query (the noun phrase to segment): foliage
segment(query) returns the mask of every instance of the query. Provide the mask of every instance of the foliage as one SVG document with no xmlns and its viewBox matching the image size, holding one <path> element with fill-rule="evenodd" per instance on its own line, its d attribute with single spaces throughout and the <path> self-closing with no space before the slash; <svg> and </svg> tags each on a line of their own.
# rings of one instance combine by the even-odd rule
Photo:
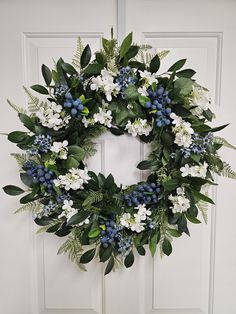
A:
<svg viewBox="0 0 236 314">
<path fill-rule="evenodd" d="M 204 190 L 207 186 L 214 185 L 214 173 L 236 179 L 236 174 L 226 162 L 222 161 L 219 155 L 219 149 L 223 146 L 236 149 L 223 138 L 213 135 L 227 126 L 227 124 L 217 127 L 209 126 L 215 114 L 209 109 L 209 98 L 206 90 L 194 80 L 195 70 L 185 68 L 186 59 L 177 60 L 163 75 L 159 73 L 162 59 L 168 55 L 169 51 L 154 52 L 149 45 L 141 45 L 133 44 L 132 33 L 128 34 L 119 47 L 112 30 L 110 40 L 103 37 L 101 50 L 92 55 L 89 45 L 84 45 L 79 37 L 77 43 L 77 49 L 71 65 L 60 58 L 52 70 L 43 64 L 41 68 L 45 84 L 41 85 L 37 84 L 25 89 L 28 99 L 28 112 L 8 101 L 9 105 L 15 110 L 26 131 L 13 131 L 8 134 L 8 139 L 24 152 L 11 154 L 19 164 L 21 181 L 25 185 L 24 189 L 14 185 L 6 185 L 3 189 L 9 195 L 23 195 L 20 199 L 21 206 L 16 212 L 30 211 L 33 215 L 35 223 L 40 226 L 37 233 L 46 232 L 61 237 L 67 237 L 57 254 L 67 254 L 70 260 L 84 270 L 84 265 L 96 258 L 105 265 L 105 275 L 123 265 L 129 269 L 135 262 L 135 252 L 144 257 L 147 246 L 154 257 L 159 246 L 161 255 L 171 255 L 173 248 L 173 239 L 181 237 L 183 233 L 190 235 L 189 224 L 200 224 L 199 211 L 207 223 L 207 206 L 215 203 Z M 96 141 L 103 134 L 109 131 L 115 136 L 126 134 L 138 138 L 143 143 L 150 144 L 151 151 L 148 157 L 137 165 L 138 169 L 147 171 L 148 179 L 126 187 L 117 185 L 112 174 L 96 174 L 87 168 L 86 160 L 96 152 Z"/>
</svg>

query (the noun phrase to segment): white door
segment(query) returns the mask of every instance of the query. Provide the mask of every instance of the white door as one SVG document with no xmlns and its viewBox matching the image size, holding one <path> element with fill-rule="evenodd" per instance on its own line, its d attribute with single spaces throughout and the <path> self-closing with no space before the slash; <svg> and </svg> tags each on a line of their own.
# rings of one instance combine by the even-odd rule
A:
<svg viewBox="0 0 236 314">
<path fill-rule="evenodd" d="M 35 235 L 36 229 L 29 214 L 14 216 L 13 212 L 19 204 L 17 198 L 11 198 L 0 192 L 1 203 L 0 208 L 0 314 L 169 314 L 236 314 L 236 252 L 235 247 L 236 231 L 235 227 L 236 213 L 234 202 L 234 191 L 236 183 L 227 179 L 218 178 L 219 187 L 212 192 L 216 202 L 209 212 L 209 223 L 191 227 L 191 238 L 183 237 L 174 241 L 172 255 L 161 260 L 158 255 L 153 261 L 150 256 L 137 258 L 133 267 L 128 270 L 121 270 L 104 277 L 102 266 L 95 262 L 89 266 L 87 273 L 82 273 L 63 256 L 56 255 L 59 246 L 63 240 L 49 235 Z M 17 104 L 26 106 L 26 98 L 21 88 L 41 81 L 40 72 L 40 64 L 53 65 L 53 60 L 61 56 L 69 62 L 74 52 L 78 35 L 95 50 L 100 48 L 102 36 L 108 36 L 112 25 L 120 38 L 130 31 L 134 31 L 135 42 L 148 42 L 157 50 L 169 49 L 171 53 L 163 61 L 163 69 L 178 59 L 187 57 L 189 66 L 197 70 L 197 80 L 211 90 L 212 108 L 217 114 L 217 124 L 232 123 L 221 134 L 236 145 L 235 102 L 235 92 L 236 46 L 235 42 L 236 30 L 236 2 L 232 0 L 182 0 L 178 1 L 142 0 L 90 0 L 50 1 L 20 0 L 0 0 L 0 30 L 1 40 L 0 55 L 1 83 L 0 104 L 0 131 L 5 133 L 21 128 L 19 121 L 13 111 L 6 104 L 7 97 Z M 106 174 L 113 173 L 118 182 L 125 184 L 137 182 L 141 174 L 135 169 L 135 165 L 145 155 L 147 148 L 127 136 L 117 137 L 106 135 L 98 140 L 98 153 L 89 162 L 90 167 Z M 17 149 L 4 138 L 1 138 L 1 148 L 0 161 L 1 168 L 0 185 L 20 183 L 15 161 L 8 155 Z M 221 155 L 236 168 L 236 160 L 234 152 L 224 150 Z"/>
</svg>

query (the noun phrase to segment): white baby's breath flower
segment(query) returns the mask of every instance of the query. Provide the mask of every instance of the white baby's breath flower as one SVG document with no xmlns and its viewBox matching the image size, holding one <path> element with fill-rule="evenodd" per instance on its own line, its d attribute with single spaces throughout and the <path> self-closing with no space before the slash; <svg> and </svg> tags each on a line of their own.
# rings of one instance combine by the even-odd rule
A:
<svg viewBox="0 0 236 314">
<path fill-rule="evenodd" d="M 190 202 L 188 198 L 187 199 L 184 193 L 184 189 L 180 188 L 177 188 L 176 193 L 178 194 L 173 196 L 172 194 L 167 198 L 172 202 L 173 206 L 169 207 L 171 208 L 173 213 L 182 213 L 187 211 L 190 207 Z"/>
<path fill-rule="evenodd" d="M 203 164 L 201 164 L 193 166 L 190 167 L 188 164 L 186 164 L 182 167 L 180 169 L 182 177 L 190 176 L 193 177 L 199 177 L 204 179 L 205 178 L 207 173 L 208 165 L 205 161 Z"/>
<path fill-rule="evenodd" d="M 91 81 L 92 81 L 92 84 L 90 86 L 91 90 L 96 90 L 96 91 L 100 90 L 104 92 L 106 96 L 107 101 L 111 101 L 112 99 L 112 95 L 117 96 L 118 93 L 120 89 L 118 84 L 116 83 L 114 83 L 114 73 L 104 68 L 101 72 L 101 75 L 96 77 L 93 77 Z"/>
<path fill-rule="evenodd" d="M 68 124 L 71 117 L 69 116 L 64 116 L 64 112 L 62 106 L 54 103 L 44 103 L 44 106 L 41 106 L 39 110 L 36 113 L 36 115 L 39 119 L 42 125 L 48 128 L 52 128 L 56 131 L 65 126 Z"/>
<path fill-rule="evenodd" d="M 128 130 L 128 133 L 135 137 L 135 136 L 139 135 L 139 136 L 143 135 L 148 136 L 149 134 L 152 130 L 152 126 L 148 123 L 146 119 L 137 118 L 132 124 L 130 120 L 129 120 L 126 125 L 125 130 Z"/>
<path fill-rule="evenodd" d="M 61 159 L 67 159 L 68 143 L 68 141 L 64 140 L 66 141 L 60 142 L 53 142 L 53 144 L 50 149 L 50 150 L 56 154 L 57 154 L 58 158 Z"/>
<path fill-rule="evenodd" d="M 93 116 L 94 121 L 104 125 L 108 127 L 109 129 L 112 125 L 111 124 L 112 118 L 112 114 L 111 110 L 106 111 L 104 108 L 99 107 L 99 113 L 95 113 Z"/>
<path fill-rule="evenodd" d="M 194 107 L 195 108 L 191 109 L 191 113 L 196 116 L 201 117 L 203 112 L 204 111 L 208 109 L 210 101 L 206 91 L 201 87 L 199 86 L 193 86 L 192 92 L 190 98 L 190 106 Z"/>
<path fill-rule="evenodd" d="M 63 175 L 61 175 L 56 179 L 54 181 L 55 186 L 64 187 L 66 191 L 70 190 L 70 189 L 74 190 L 83 189 L 83 184 L 88 183 L 88 181 L 90 178 L 88 174 L 88 168 L 80 169 L 71 168 L 67 174 Z"/>
<path fill-rule="evenodd" d="M 62 205 L 63 212 L 57 217 L 59 218 L 66 217 L 67 221 L 79 211 L 71 206 L 73 206 L 73 201 L 71 200 L 64 200 L 63 203 L 63 207 Z"/>
</svg>

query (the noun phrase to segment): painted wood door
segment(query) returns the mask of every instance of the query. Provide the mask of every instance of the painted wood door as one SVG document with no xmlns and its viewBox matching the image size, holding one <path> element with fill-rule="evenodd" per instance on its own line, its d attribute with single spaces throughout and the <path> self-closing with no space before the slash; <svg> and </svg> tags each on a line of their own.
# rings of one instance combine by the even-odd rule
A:
<svg viewBox="0 0 236 314">
<path fill-rule="evenodd" d="M 173 242 L 174 252 L 170 257 L 161 260 L 158 255 L 153 261 L 150 256 L 138 257 L 133 268 L 129 270 L 120 270 L 104 278 L 102 266 L 94 263 L 89 266 L 87 273 L 82 273 L 63 256 L 57 256 L 57 249 L 63 240 L 53 236 L 35 235 L 36 229 L 29 214 L 14 216 L 13 212 L 18 204 L 18 198 L 8 198 L 1 190 L 0 217 L 0 314 L 121 314 L 236 314 L 236 254 L 235 245 L 236 231 L 234 224 L 236 217 L 234 198 L 236 183 L 226 179 L 218 178 L 219 188 L 212 191 L 217 205 L 209 209 L 209 223 L 191 227 L 191 240 L 186 236 Z M 18 119 L 6 104 L 6 98 L 10 98 L 15 103 L 26 106 L 26 98 L 20 86 L 41 82 L 40 67 L 42 63 L 53 65 L 53 60 L 61 56 L 69 62 L 72 57 L 78 35 L 95 50 L 101 48 L 101 36 L 108 36 L 112 25 L 120 38 L 130 31 L 134 31 L 135 42 L 148 42 L 158 51 L 165 49 L 172 51 L 163 61 L 163 71 L 177 59 L 188 57 L 188 66 L 197 69 L 197 80 L 211 90 L 212 108 L 217 114 L 217 124 L 231 122 L 230 126 L 221 133 L 236 145 L 235 133 L 236 127 L 234 120 L 235 109 L 234 82 L 236 46 L 234 39 L 236 34 L 236 3 L 232 0 L 198 0 L 163 1 L 155 0 L 72 0 L 68 1 L 0 0 L 0 24 L 1 44 L 0 53 L 1 83 L 0 132 L 8 132 L 21 128 Z M 112 172 L 119 183 L 129 184 L 139 181 L 142 175 L 134 166 L 147 154 L 147 148 L 136 140 L 127 136 L 117 137 L 107 134 L 97 140 L 97 154 L 88 161 L 90 168 L 108 174 Z M 1 147 L 0 162 L 1 168 L 0 185 L 19 183 L 16 162 L 8 155 L 16 149 L 5 138 L 1 138 Z M 236 168 L 235 156 L 233 152 L 224 150 L 221 155 Z"/>
</svg>

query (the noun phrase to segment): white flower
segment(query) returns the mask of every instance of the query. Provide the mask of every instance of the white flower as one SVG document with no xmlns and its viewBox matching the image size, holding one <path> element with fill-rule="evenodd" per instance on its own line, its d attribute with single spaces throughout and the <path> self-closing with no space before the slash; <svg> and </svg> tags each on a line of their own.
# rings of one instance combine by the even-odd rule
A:
<svg viewBox="0 0 236 314">
<path fill-rule="evenodd" d="M 186 164 L 182 167 L 180 169 L 182 177 L 190 176 L 193 177 L 199 177 L 204 179 L 206 177 L 208 165 L 205 161 L 203 164 L 192 166 L 191 167 L 187 164 Z"/>
<path fill-rule="evenodd" d="M 151 211 L 148 209 L 147 209 L 145 204 L 141 204 L 134 208 L 138 210 L 138 212 L 132 216 L 131 215 L 130 213 L 125 213 L 121 216 L 120 220 L 120 224 L 123 226 L 136 232 L 139 233 L 144 230 L 145 230 L 145 225 L 144 221 L 146 220 L 147 216 L 149 216 L 151 215 Z"/>
<path fill-rule="evenodd" d="M 63 203 L 63 207 L 62 205 L 63 212 L 57 217 L 59 218 L 66 217 L 67 221 L 79 211 L 71 206 L 73 206 L 73 201 L 71 200 L 64 200 Z"/>
<path fill-rule="evenodd" d="M 148 96 L 147 87 L 143 86 L 141 87 L 139 87 L 137 91 L 139 91 L 137 92 L 143 96 Z"/>
<path fill-rule="evenodd" d="M 39 111 L 36 114 L 40 121 L 43 126 L 54 129 L 56 131 L 65 126 L 68 124 L 71 117 L 67 116 L 63 117 L 64 113 L 62 106 L 54 103 L 44 103 L 44 105 L 40 107 Z"/>
<path fill-rule="evenodd" d="M 92 83 L 90 86 L 91 90 L 96 90 L 96 91 L 100 90 L 104 92 L 106 96 L 107 101 L 111 101 L 112 99 L 112 95 L 116 96 L 118 93 L 120 89 L 118 84 L 113 82 L 114 78 L 113 77 L 114 73 L 104 68 L 101 72 L 101 75 L 96 77 L 93 77 L 92 79 Z"/>
<path fill-rule="evenodd" d="M 177 188 L 176 193 L 178 194 L 174 196 L 172 194 L 167 198 L 172 202 L 173 206 L 171 208 L 173 213 L 179 213 L 186 212 L 190 207 L 190 203 L 189 199 L 185 197 L 184 190 L 181 188 Z"/>
<path fill-rule="evenodd" d="M 60 142 L 53 142 L 53 144 L 50 149 L 50 150 L 58 155 L 58 158 L 63 159 L 67 159 L 68 143 L 68 141 L 64 140 L 66 141 Z"/>
<path fill-rule="evenodd" d="M 94 125 L 95 123 L 94 119 L 92 118 L 87 118 L 84 116 L 83 115 L 82 122 L 84 125 L 86 129 L 89 125 Z"/>
<path fill-rule="evenodd" d="M 99 108 L 99 113 L 95 113 L 93 116 L 94 121 L 104 125 L 108 127 L 109 128 L 111 127 L 112 115 L 110 114 L 112 114 L 111 110 L 106 111 L 106 110 L 100 107 Z"/>
<path fill-rule="evenodd" d="M 152 85 L 153 83 L 157 83 L 157 78 L 156 80 L 157 75 L 158 74 L 149 72 L 146 70 L 143 71 L 139 70 L 140 75 L 142 80 L 144 80 L 144 84 L 147 85 Z"/>
<path fill-rule="evenodd" d="M 132 136 L 136 136 L 139 135 L 139 136 L 143 135 L 147 136 L 152 130 L 152 126 L 149 124 L 148 124 L 146 119 L 142 119 L 138 118 L 132 123 L 131 123 L 130 119 L 126 125 L 125 130 L 128 130 L 128 133 L 132 135 Z"/>
<path fill-rule="evenodd" d="M 206 92 L 202 87 L 198 86 L 193 86 L 193 89 L 190 98 L 190 106 L 194 107 L 196 108 L 191 109 L 191 113 L 196 116 L 201 117 L 203 111 L 207 110 L 210 102 L 208 96 Z"/>
<path fill-rule="evenodd" d="M 86 219 L 77 225 L 81 226 L 85 224 L 89 224 L 90 221 L 89 218 L 86 218 Z"/>
<path fill-rule="evenodd" d="M 172 130 L 175 134 L 175 139 L 174 143 L 181 147 L 182 146 L 186 148 L 190 146 L 192 143 L 192 139 L 191 135 L 195 132 L 194 131 L 192 128 L 190 123 L 185 121 L 180 117 L 175 114 L 176 113 L 171 113 L 170 116 L 172 120 L 173 118 L 172 124 L 176 125 L 172 128 Z"/>
<path fill-rule="evenodd" d="M 84 183 L 88 183 L 88 181 L 90 178 L 88 174 L 88 170 L 86 167 L 84 170 L 80 169 L 71 168 L 67 174 L 63 175 L 61 175 L 56 179 L 54 181 L 55 186 L 57 186 L 64 187 L 67 191 L 71 189 L 74 190 L 83 189 L 83 185 Z"/>
</svg>

